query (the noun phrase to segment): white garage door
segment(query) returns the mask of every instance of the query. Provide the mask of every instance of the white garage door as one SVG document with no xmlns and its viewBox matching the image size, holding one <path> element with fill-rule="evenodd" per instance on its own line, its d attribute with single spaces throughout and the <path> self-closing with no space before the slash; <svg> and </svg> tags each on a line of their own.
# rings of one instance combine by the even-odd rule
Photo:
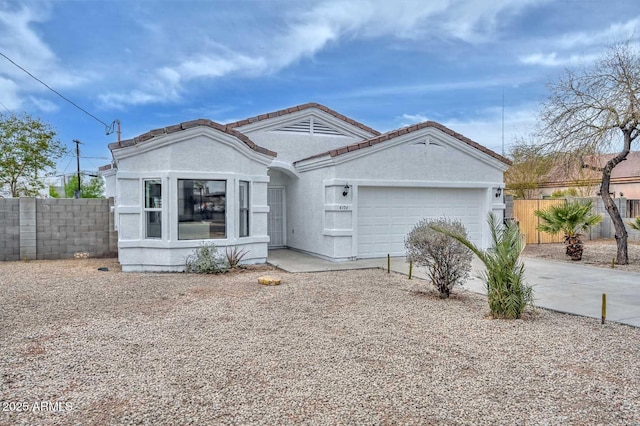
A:
<svg viewBox="0 0 640 426">
<path fill-rule="evenodd" d="M 476 244 L 480 243 L 482 222 L 486 220 L 486 216 L 481 207 L 484 191 L 479 189 L 423 188 L 371 187 L 359 187 L 358 192 L 358 224 L 357 228 L 358 250 L 358 258 L 384 257 L 388 254 L 395 256 L 405 256 L 404 240 L 407 234 L 417 222 L 424 218 L 439 218 L 443 216 L 461 221 L 465 226 L 470 240 Z"/>
</svg>

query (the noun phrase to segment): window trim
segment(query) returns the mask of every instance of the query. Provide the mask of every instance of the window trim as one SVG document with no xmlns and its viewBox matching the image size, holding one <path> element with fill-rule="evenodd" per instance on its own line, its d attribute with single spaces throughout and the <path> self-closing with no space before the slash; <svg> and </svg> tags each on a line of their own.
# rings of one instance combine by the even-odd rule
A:
<svg viewBox="0 0 640 426">
<path fill-rule="evenodd" d="M 229 182 L 232 180 L 228 178 L 187 178 L 179 176 L 175 180 L 176 195 L 175 200 L 176 212 L 175 219 L 171 220 L 176 224 L 176 240 L 181 242 L 196 241 L 223 240 L 228 239 L 229 235 Z M 180 223 L 199 223 L 195 221 L 190 221 L 180 222 L 180 204 L 181 196 L 180 183 L 182 181 L 219 182 L 224 183 L 224 236 L 212 237 L 209 229 L 209 236 L 205 238 L 180 238 Z"/>
<path fill-rule="evenodd" d="M 239 180 L 238 183 L 238 228 L 238 238 L 246 238 L 251 236 L 251 182 L 247 180 Z M 241 188 L 244 184 L 246 187 L 246 192 L 245 199 L 246 207 L 242 206 Z M 246 214 L 246 233 L 243 235 L 242 231 L 243 217 Z"/>
<path fill-rule="evenodd" d="M 143 235 L 145 240 L 163 240 L 163 205 L 165 204 L 163 198 L 163 186 L 162 179 L 158 177 L 159 178 L 148 178 L 142 179 L 142 196 L 143 200 L 142 204 L 143 215 L 142 219 L 143 225 Z M 156 184 L 160 186 L 160 192 L 159 203 L 160 207 L 148 207 L 147 204 L 148 199 L 147 194 L 147 183 L 151 182 L 156 182 Z M 160 236 L 149 236 L 149 228 L 148 213 L 158 213 Z"/>
</svg>

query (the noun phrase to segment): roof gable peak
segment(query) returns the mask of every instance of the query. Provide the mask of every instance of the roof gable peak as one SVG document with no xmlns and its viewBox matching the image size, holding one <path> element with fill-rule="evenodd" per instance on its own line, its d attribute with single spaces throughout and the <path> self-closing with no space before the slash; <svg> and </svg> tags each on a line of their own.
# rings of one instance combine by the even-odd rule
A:
<svg viewBox="0 0 640 426">
<path fill-rule="evenodd" d="M 233 128 L 239 128 L 243 127 L 266 120 L 285 116 L 315 109 L 323 112 L 333 117 L 359 129 L 371 135 L 376 136 L 381 133 L 374 129 L 318 103 L 311 102 L 308 103 L 288 108 L 268 113 L 259 115 L 227 124 L 228 127 Z"/>
</svg>

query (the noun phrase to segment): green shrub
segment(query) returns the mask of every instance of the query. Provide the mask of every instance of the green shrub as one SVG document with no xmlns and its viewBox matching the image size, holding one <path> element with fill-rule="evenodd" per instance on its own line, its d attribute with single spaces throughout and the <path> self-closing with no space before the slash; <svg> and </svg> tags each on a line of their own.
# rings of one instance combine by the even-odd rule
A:
<svg viewBox="0 0 640 426">
<path fill-rule="evenodd" d="M 580 194 L 576 188 L 567 188 L 569 189 L 561 190 L 557 190 L 552 193 L 551 196 L 552 199 L 564 198 L 575 197 L 579 197 Z"/>
<path fill-rule="evenodd" d="M 229 269 L 229 265 L 225 256 L 218 253 L 217 248 L 214 243 L 203 243 L 199 248 L 195 249 L 192 255 L 187 256 L 186 261 L 186 273 L 192 273 L 209 274 L 213 273 L 217 274 L 227 272 Z"/>
<path fill-rule="evenodd" d="M 516 223 L 511 221 L 503 226 L 494 214 L 490 213 L 488 217 L 492 241 L 492 247 L 486 250 L 481 250 L 469 241 L 465 236 L 442 227 L 432 226 L 434 230 L 441 232 L 454 238 L 470 249 L 484 263 L 486 270 L 479 276 L 485 282 L 491 314 L 495 318 L 515 319 L 520 318 L 526 307 L 533 304 L 533 289 L 524 282 L 524 265 L 519 257 L 524 247 L 524 242 Z"/>
<path fill-rule="evenodd" d="M 458 241 L 431 228 L 434 225 L 466 237 L 466 230 L 461 222 L 444 218 L 435 220 L 424 219 L 416 224 L 407 236 L 405 242 L 405 247 L 407 251 L 407 260 L 412 261 L 415 265 L 426 267 L 429 278 L 440 294 L 440 298 L 448 298 L 454 285 L 461 284 L 468 278 L 471 267 L 472 254 L 470 250 Z"/>
</svg>

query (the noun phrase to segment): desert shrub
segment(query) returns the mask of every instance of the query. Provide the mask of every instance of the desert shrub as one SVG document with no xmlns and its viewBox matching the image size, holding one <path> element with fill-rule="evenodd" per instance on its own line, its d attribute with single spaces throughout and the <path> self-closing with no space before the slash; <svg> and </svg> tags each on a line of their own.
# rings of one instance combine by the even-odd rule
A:
<svg viewBox="0 0 640 426">
<path fill-rule="evenodd" d="M 494 318 L 519 319 L 526 307 L 533 304 L 533 289 L 524 282 L 524 265 L 520 259 L 520 255 L 525 245 L 517 224 L 512 221 L 503 225 L 499 219 L 491 212 L 488 219 L 492 241 L 492 247 L 486 250 L 480 249 L 470 242 L 465 236 L 445 228 L 432 225 L 432 228 L 456 239 L 473 251 L 484 264 L 487 269 L 479 276 L 485 282 L 491 314 Z"/>
<path fill-rule="evenodd" d="M 244 257 L 248 254 L 248 251 L 244 249 L 240 249 L 239 247 L 235 246 L 232 248 L 227 248 L 225 251 L 225 258 L 229 268 L 234 269 L 240 267 L 240 263 Z"/>
<path fill-rule="evenodd" d="M 429 278 L 440 294 L 440 298 L 448 298 L 455 284 L 461 284 L 468 278 L 471 267 L 472 254 L 470 250 L 458 241 L 445 234 L 436 231 L 430 227 L 434 225 L 466 237 L 466 230 L 461 222 L 444 218 L 434 220 L 424 219 L 416 224 L 405 239 L 405 246 L 407 253 L 407 260 L 412 261 L 415 265 L 426 267 Z"/>
<path fill-rule="evenodd" d="M 229 265 L 225 256 L 219 253 L 214 243 L 203 243 L 201 246 L 194 250 L 194 253 L 186 257 L 186 272 L 191 273 L 209 274 L 214 273 L 223 273 L 229 270 Z"/>
</svg>

